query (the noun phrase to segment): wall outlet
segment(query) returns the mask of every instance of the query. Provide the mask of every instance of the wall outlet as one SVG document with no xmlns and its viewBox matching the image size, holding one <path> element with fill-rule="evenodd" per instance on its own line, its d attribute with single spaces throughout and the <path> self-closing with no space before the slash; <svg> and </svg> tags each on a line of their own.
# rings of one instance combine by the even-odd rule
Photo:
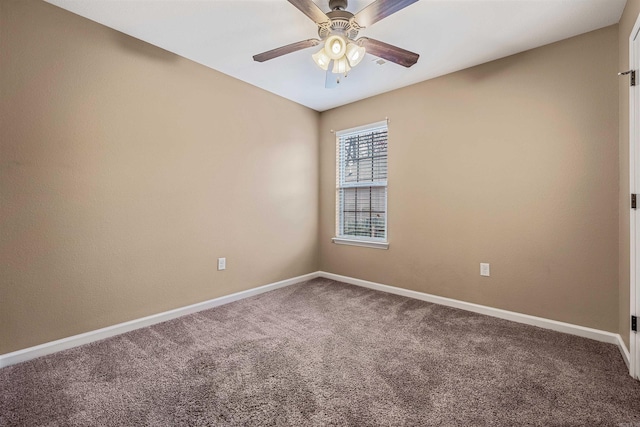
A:
<svg viewBox="0 0 640 427">
<path fill-rule="evenodd" d="M 488 263 L 480 263 L 480 275 L 483 276 L 490 276 L 490 264 Z"/>
<path fill-rule="evenodd" d="M 226 268 L 226 258 L 218 258 L 218 270 L 225 270 Z"/>
</svg>

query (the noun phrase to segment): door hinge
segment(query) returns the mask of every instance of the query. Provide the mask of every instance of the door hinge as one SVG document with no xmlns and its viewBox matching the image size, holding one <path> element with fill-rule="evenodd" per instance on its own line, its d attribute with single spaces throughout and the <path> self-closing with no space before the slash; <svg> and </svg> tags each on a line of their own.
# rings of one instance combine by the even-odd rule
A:
<svg viewBox="0 0 640 427">
<path fill-rule="evenodd" d="M 631 194 L 631 209 L 637 209 L 637 194 Z"/>
<path fill-rule="evenodd" d="M 637 332 L 637 316 L 631 316 L 631 331 Z"/>
<path fill-rule="evenodd" d="M 619 76 L 626 75 L 630 75 L 630 86 L 636 86 L 636 70 L 629 70 L 627 71 L 618 73 Z"/>
</svg>

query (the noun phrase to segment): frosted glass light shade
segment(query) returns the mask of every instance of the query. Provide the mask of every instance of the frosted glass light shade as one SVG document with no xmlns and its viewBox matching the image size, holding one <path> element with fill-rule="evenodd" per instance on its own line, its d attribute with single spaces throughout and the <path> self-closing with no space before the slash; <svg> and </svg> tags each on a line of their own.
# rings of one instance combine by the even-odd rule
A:
<svg viewBox="0 0 640 427">
<path fill-rule="evenodd" d="M 332 73 L 337 74 L 346 74 L 351 68 L 348 63 L 347 59 L 343 56 L 342 58 L 335 60 L 334 61 L 333 70 L 332 68 Z"/>
<path fill-rule="evenodd" d="M 348 43 L 346 48 L 346 52 L 345 56 L 346 56 L 351 67 L 355 67 L 360 62 L 361 62 L 364 57 L 366 52 L 364 47 L 359 46 L 354 43 Z"/>
<path fill-rule="evenodd" d="M 326 53 L 324 47 L 321 50 L 316 53 L 312 55 L 312 57 L 316 64 L 322 69 L 326 71 L 328 68 L 331 59 Z"/>
<path fill-rule="evenodd" d="M 340 58 L 345 54 L 346 50 L 346 43 L 342 36 L 336 35 L 332 35 L 326 39 L 324 48 L 326 53 L 331 59 L 336 60 Z"/>
</svg>

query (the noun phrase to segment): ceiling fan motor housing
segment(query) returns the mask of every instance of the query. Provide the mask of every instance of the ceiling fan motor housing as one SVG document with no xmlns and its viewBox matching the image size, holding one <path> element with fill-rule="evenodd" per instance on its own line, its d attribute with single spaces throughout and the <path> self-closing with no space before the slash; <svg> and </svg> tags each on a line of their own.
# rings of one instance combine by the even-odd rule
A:
<svg viewBox="0 0 640 427">
<path fill-rule="evenodd" d="M 352 18 L 354 15 L 350 12 L 343 10 L 333 10 L 326 15 L 330 18 L 331 24 L 330 26 L 319 26 L 318 33 L 320 38 L 324 39 L 332 34 L 338 34 L 343 35 L 351 39 L 355 39 L 357 36 L 360 29 Z"/>
</svg>

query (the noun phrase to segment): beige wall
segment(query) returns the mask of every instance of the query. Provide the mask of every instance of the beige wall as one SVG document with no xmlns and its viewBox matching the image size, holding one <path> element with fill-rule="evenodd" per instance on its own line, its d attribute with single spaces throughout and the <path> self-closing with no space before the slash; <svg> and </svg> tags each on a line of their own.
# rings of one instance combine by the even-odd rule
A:
<svg viewBox="0 0 640 427">
<path fill-rule="evenodd" d="M 321 117 L 320 269 L 330 272 L 614 332 L 618 331 L 618 91 L 617 72 L 618 28 L 613 26 L 322 113 Z M 388 222 L 390 247 L 389 251 L 331 244 L 335 220 L 335 138 L 330 132 L 377 121 L 390 117 Z M 491 278 L 479 277 L 479 262 L 491 262 Z"/>
<path fill-rule="evenodd" d="M 0 170 L 0 354 L 318 270 L 317 269 L 318 113 L 41 1 L 0 1 L 0 112 L 1 121 Z M 228 270 L 216 272 L 216 257 L 227 256 Z"/>
<path fill-rule="evenodd" d="M 620 99 L 620 136 L 618 132 L 618 102 L 616 68 L 626 61 L 626 39 L 640 0 L 630 0 L 621 24 L 449 75 L 320 114 L 43 2 L 0 0 L 0 278 L 0 354 L 321 269 L 336 273 L 610 331 L 628 331 L 628 207 L 628 135 L 624 99 Z M 330 131 L 390 118 L 389 251 L 333 245 L 335 194 L 335 141 Z M 491 262 L 492 277 L 479 277 L 479 262 Z M 229 270 L 216 272 L 215 260 L 226 255 Z"/>
<path fill-rule="evenodd" d="M 629 81 L 627 77 L 619 79 L 619 149 L 620 153 L 619 160 L 619 210 L 620 214 L 619 231 L 619 332 L 628 348 L 629 346 L 630 320 L 630 268 L 629 253 L 630 243 L 629 224 L 630 212 L 629 159 Z M 629 37 L 632 29 L 640 12 L 640 0 L 628 0 L 619 24 L 619 70 L 623 71 L 629 69 Z"/>
</svg>

